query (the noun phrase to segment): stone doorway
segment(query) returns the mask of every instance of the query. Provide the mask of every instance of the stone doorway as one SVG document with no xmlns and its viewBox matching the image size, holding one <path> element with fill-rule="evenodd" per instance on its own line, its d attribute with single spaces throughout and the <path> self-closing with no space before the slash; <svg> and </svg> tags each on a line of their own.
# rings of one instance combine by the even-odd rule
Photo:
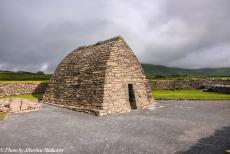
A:
<svg viewBox="0 0 230 154">
<path fill-rule="evenodd" d="M 136 102 L 135 93 L 133 88 L 133 84 L 128 84 L 128 90 L 129 96 L 129 100 L 131 108 L 132 109 L 137 109 Z"/>
</svg>

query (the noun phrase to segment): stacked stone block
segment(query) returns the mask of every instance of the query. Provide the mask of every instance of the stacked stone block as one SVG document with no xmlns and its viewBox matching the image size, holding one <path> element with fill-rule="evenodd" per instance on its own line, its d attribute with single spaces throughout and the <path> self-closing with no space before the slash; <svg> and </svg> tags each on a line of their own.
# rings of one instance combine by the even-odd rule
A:
<svg viewBox="0 0 230 154">
<path fill-rule="evenodd" d="M 226 80 L 210 79 L 203 79 L 201 80 L 159 80 L 149 81 L 149 82 L 151 89 L 165 89 L 169 90 L 180 89 L 202 89 L 206 87 L 217 85 L 230 85 L 230 80 Z"/>
<path fill-rule="evenodd" d="M 108 40 L 99 42 L 94 45 L 86 46 L 81 47 L 71 53 L 60 63 L 50 81 L 44 96 L 44 101 L 50 103 L 69 107 L 77 111 L 80 111 L 97 115 L 106 115 L 116 113 L 127 112 L 131 110 L 128 92 L 128 84 L 133 84 L 136 97 L 136 104 L 138 109 L 150 104 L 151 102 L 151 93 L 143 70 L 137 58 L 129 47 L 125 42 L 122 37 L 119 36 Z"/>
<path fill-rule="evenodd" d="M 47 85 L 47 83 L 43 83 L 38 81 L 39 82 L 30 82 L 24 81 L 20 82 L 19 81 L 15 82 L 1 82 L 0 85 L 0 98 L 6 96 L 18 95 L 23 94 L 41 93 L 44 93 L 46 89 Z"/>
</svg>

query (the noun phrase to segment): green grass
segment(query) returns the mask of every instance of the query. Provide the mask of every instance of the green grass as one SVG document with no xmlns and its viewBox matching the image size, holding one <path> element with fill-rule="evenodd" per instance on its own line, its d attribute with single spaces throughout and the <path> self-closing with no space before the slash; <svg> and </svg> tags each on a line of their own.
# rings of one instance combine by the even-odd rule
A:
<svg viewBox="0 0 230 154">
<path fill-rule="evenodd" d="M 26 94 L 22 95 L 18 95 L 12 96 L 1 97 L 4 98 L 21 98 L 31 100 L 41 100 L 43 96 L 43 94 Z"/>
<path fill-rule="evenodd" d="M 217 93 L 213 92 L 203 92 L 199 90 L 160 90 L 156 89 L 152 91 L 152 96 L 153 94 L 154 99 L 159 100 L 230 100 L 230 94 Z"/>
<path fill-rule="evenodd" d="M 7 114 L 8 113 L 0 112 L 0 121 L 4 119 Z"/>
</svg>

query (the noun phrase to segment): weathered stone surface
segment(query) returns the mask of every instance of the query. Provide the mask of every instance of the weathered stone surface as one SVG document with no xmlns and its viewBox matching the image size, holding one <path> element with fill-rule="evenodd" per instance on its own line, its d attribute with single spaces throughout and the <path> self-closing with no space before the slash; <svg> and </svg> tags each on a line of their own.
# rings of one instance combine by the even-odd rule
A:
<svg viewBox="0 0 230 154">
<path fill-rule="evenodd" d="M 2 106 L 0 106 L 0 112 L 9 112 L 9 108 Z"/>
<path fill-rule="evenodd" d="M 9 108 L 10 106 L 10 112 L 19 112 L 21 107 L 22 101 L 23 100 L 17 98 L 15 99 L 10 99 L 10 103 Z"/>
<path fill-rule="evenodd" d="M 20 110 L 22 111 L 26 111 L 29 107 L 29 103 L 27 102 L 23 102 L 22 104 L 21 102 Z"/>
<path fill-rule="evenodd" d="M 217 92 L 222 93 L 230 94 L 230 85 L 214 85 L 206 87 L 203 91 Z"/>
<path fill-rule="evenodd" d="M 72 52 L 60 63 L 50 81 L 44 96 L 44 101 L 51 103 L 67 106 L 73 106 L 75 110 L 98 115 L 101 116 L 116 113 L 129 112 L 131 108 L 128 86 L 130 83 L 133 91 L 132 97 L 135 97 L 135 105 L 137 109 L 143 108 L 145 106 L 150 104 L 152 100 L 148 83 L 143 70 L 137 58 L 129 47 L 120 36 L 108 40 L 99 42 L 94 45 L 80 47 Z"/>
<path fill-rule="evenodd" d="M 159 80 L 149 81 L 149 83 L 151 87 L 151 89 L 172 89 L 170 90 L 177 89 L 202 89 L 206 87 L 217 85 L 230 85 L 230 80 L 226 80 L 210 79 L 205 79 L 201 80 Z"/>
<path fill-rule="evenodd" d="M 9 96 L 23 94 L 40 93 L 44 93 L 46 89 L 47 85 L 47 83 L 35 82 L 1 82 L 0 85 L 0 97 L 7 96 Z"/>
<path fill-rule="evenodd" d="M 15 99 L 7 99 L 9 100 L 4 99 L 0 99 L 0 111 L 3 112 L 7 112 L 16 113 L 21 112 L 32 111 L 37 110 L 41 108 L 40 104 L 37 102 L 39 101 L 31 100 L 16 98 L 13 98 Z"/>
</svg>

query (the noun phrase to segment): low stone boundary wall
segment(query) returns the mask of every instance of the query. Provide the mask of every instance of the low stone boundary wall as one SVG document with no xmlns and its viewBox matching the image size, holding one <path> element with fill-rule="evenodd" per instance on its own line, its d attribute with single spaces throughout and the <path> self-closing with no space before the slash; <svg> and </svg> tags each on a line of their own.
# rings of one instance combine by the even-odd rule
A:
<svg viewBox="0 0 230 154">
<path fill-rule="evenodd" d="M 40 93 L 44 93 L 46 89 L 47 85 L 47 83 L 37 82 L 27 82 L 21 81 L 23 82 L 0 82 L 0 97 L 16 95 L 25 94 Z"/>
<path fill-rule="evenodd" d="M 218 85 L 230 85 L 230 80 L 155 80 L 153 81 L 149 81 L 151 89 L 167 89 L 171 90 L 176 89 L 203 89 L 211 86 Z M 40 93 L 44 93 L 46 89 L 48 84 L 43 82 L 29 82 L 23 81 L 21 82 L 0 82 L 0 97 L 16 95 L 25 94 Z"/>
<path fill-rule="evenodd" d="M 230 85 L 212 85 L 214 86 L 207 87 L 204 91 L 218 92 L 223 93 L 230 94 Z"/>
<path fill-rule="evenodd" d="M 151 89 L 167 89 L 171 90 L 176 89 L 202 89 L 202 88 L 214 85 L 230 85 L 230 80 L 153 80 L 155 81 L 150 81 L 150 85 Z"/>
</svg>

